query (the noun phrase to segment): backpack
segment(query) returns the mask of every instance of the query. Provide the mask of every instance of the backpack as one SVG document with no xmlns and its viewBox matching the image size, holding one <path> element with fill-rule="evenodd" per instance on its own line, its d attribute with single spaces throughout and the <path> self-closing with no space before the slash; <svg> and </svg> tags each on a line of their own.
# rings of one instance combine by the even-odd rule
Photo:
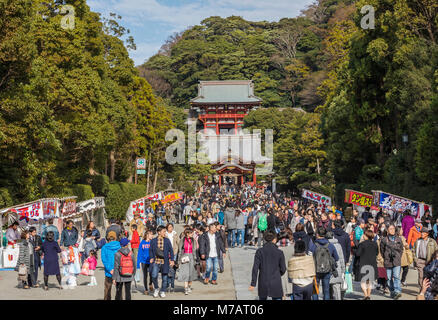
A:
<svg viewBox="0 0 438 320">
<path fill-rule="evenodd" d="M 121 253 L 120 268 L 119 266 L 120 271 L 120 275 L 124 277 L 128 277 L 133 275 L 134 268 L 132 258 L 132 252 L 128 252 L 130 253 L 126 256 L 125 255 Z"/>
<path fill-rule="evenodd" d="M 248 217 L 247 224 L 248 226 L 252 226 L 253 222 L 253 220 L 254 216 L 252 215 Z"/>
<path fill-rule="evenodd" d="M 327 273 L 332 271 L 332 266 L 331 259 L 332 259 L 328 248 L 329 244 L 321 245 L 315 242 L 316 248 L 314 256 L 315 261 L 316 273 Z"/>
<path fill-rule="evenodd" d="M 91 250 L 94 250 L 95 248 L 94 240 L 88 241 L 89 240 L 84 240 L 84 251 L 86 256 L 89 256 Z"/>
<path fill-rule="evenodd" d="M 265 213 L 266 214 L 259 215 L 258 225 L 258 229 L 263 232 L 264 231 L 267 229 L 267 214 Z"/>
</svg>

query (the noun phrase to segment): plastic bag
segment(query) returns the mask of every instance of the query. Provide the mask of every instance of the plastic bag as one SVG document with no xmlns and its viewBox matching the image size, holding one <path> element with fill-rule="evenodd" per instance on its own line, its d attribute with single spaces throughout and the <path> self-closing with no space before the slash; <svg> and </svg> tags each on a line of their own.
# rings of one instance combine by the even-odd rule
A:
<svg viewBox="0 0 438 320">
<path fill-rule="evenodd" d="M 88 261 L 85 261 L 82 266 L 80 274 L 88 276 L 89 274 L 89 265 Z"/>
<path fill-rule="evenodd" d="M 68 264 L 68 252 L 65 250 L 61 252 L 61 254 L 62 264 L 64 265 Z"/>
<path fill-rule="evenodd" d="M 352 277 L 351 273 L 350 273 L 347 271 L 346 270 L 345 277 L 345 281 L 347 285 L 347 287 L 346 294 L 351 293 L 353 292 L 353 288 Z"/>
</svg>

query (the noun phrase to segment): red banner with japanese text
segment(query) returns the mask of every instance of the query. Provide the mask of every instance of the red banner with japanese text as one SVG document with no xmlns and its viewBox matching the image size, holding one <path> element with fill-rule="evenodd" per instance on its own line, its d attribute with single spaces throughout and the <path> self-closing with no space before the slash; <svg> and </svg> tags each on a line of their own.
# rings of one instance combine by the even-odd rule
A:
<svg viewBox="0 0 438 320">
<path fill-rule="evenodd" d="M 373 203 L 372 204 L 373 196 L 370 194 L 364 193 L 352 190 L 346 189 L 345 192 L 345 202 L 348 203 L 353 204 L 364 207 L 371 207 Z"/>
</svg>

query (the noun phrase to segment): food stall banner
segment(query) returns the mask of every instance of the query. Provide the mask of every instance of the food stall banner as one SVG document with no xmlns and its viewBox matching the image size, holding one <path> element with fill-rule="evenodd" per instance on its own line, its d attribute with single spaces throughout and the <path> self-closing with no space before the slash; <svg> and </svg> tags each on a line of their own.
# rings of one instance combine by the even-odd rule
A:
<svg viewBox="0 0 438 320">
<path fill-rule="evenodd" d="M 145 219 L 146 215 L 145 214 L 145 198 L 140 198 L 142 199 L 139 199 L 132 201 L 131 202 L 128 209 L 126 213 L 126 219 L 129 223 L 134 217 L 134 214 L 136 214 L 138 213 L 142 219 Z"/>
<path fill-rule="evenodd" d="M 69 197 L 71 198 L 67 198 L 61 199 L 61 214 L 62 218 L 65 218 L 73 215 L 76 214 L 76 197 Z"/>
<path fill-rule="evenodd" d="M 169 203 L 176 201 L 181 199 L 181 194 L 179 193 L 173 193 L 165 196 L 163 200 L 161 202 L 162 204 Z"/>
<path fill-rule="evenodd" d="M 323 205 L 326 207 L 330 207 L 332 203 L 331 198 L 325 195 L 314 192 L 309 190 L 303 189 L 302 193 L 302 197 L 310 200 L 315 201 L 319 204 Z"/>
<path fill-rule="evenodd" d="M 24 218 L 36 220 L 41 219 L 43 219 L 43 208 L 42 203 L 41 201 L 37 201 L 23 206 L 15 207 L 11 210 L 15 210 L 15 212 L 17 212 L 19 218 Z"/>
<path fill-rule="evenodd" d="M 55 218 L 60 216 L 60 201 L 57 199 L 44 199 L 43 201 L 42 199 L 43 213 L 43 219 Z"/>
<path fill-rule="evenodd" d="M 382 208 L 390 209 L 396 211 L 400 211 L 402 212 L 406 210 L 410 210 L 412 215 L 419 216 L 420 212 L 420 207 L 424 208 L 424 204 L 413 200 L 398 196 L 388 193 L 380 191 L 373 191 L 373 200 L 374 204 Z M 430 207 L 429 204 L 425 206 Z"/>
<path fill-rule="evenodd" d="M 374 197 L 370 194 L 360 192 L 348 189 L 345 189 L 345 197 L 344 201 L 347 203 L 353 204 L 364 207 L 371 207 L 373 203 L 372 201 Z"/>
<path fill-rule="evenodd" d="M 89 200 L 88 200 L 77 203 L 76 208 L 76 212 L 79 213 L 84 213 L 84 212 L 96 209 L 96 203 L 95 199 L 91 199 Z"/>
<path fill-rule="evenodd" d="M 105 207 L 104 197 L 96 197 L 94 198 L 96 205 L 96 207 L 97 209 Z"/>
<path fill-rule="evenodd" d="M 162 200 L 163 198 L 163 196 L 162 192 L 157 192 L 159 193 L 154 193 L 156 194 L 146 196 L 147 201 L 148 200 L 155 201 Z"/>
</svg>

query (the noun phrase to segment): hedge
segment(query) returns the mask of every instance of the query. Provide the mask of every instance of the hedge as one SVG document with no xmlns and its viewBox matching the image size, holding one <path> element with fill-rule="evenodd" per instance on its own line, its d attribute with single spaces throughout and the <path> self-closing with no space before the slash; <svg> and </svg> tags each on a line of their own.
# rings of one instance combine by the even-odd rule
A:
<svg viewBox="0 0 438 320">
<path fill-rule="evenodd" d="M 83 201 L 94 198 L 94 194 L 90 185 L 78 184 L 72 186 L 73 195 L 78 197 L 77 200 L 77 202 Z"/>
<path fill-rule="evenodd" d="M 134 184 L 126 183 L 113 183 L 109 185 L 109 190 L 107 195 L 105 199 L 105 207 L 107 214 L 108 218 L 120 219 L 124 219 L 127 210 L 131 201 L 138 199 L 146 195 L 146 190 L 145 185 Z"/>
<path fill-rule="evenodd" d="M 105 175 L 95 175 L 90 177 L 91 179 L 91 186 L 93 191 L 96 196 L 101 196 L 105 197 L 108 195 L 110 183 L 109 181 L 109 177 Z"/>
</svg>

